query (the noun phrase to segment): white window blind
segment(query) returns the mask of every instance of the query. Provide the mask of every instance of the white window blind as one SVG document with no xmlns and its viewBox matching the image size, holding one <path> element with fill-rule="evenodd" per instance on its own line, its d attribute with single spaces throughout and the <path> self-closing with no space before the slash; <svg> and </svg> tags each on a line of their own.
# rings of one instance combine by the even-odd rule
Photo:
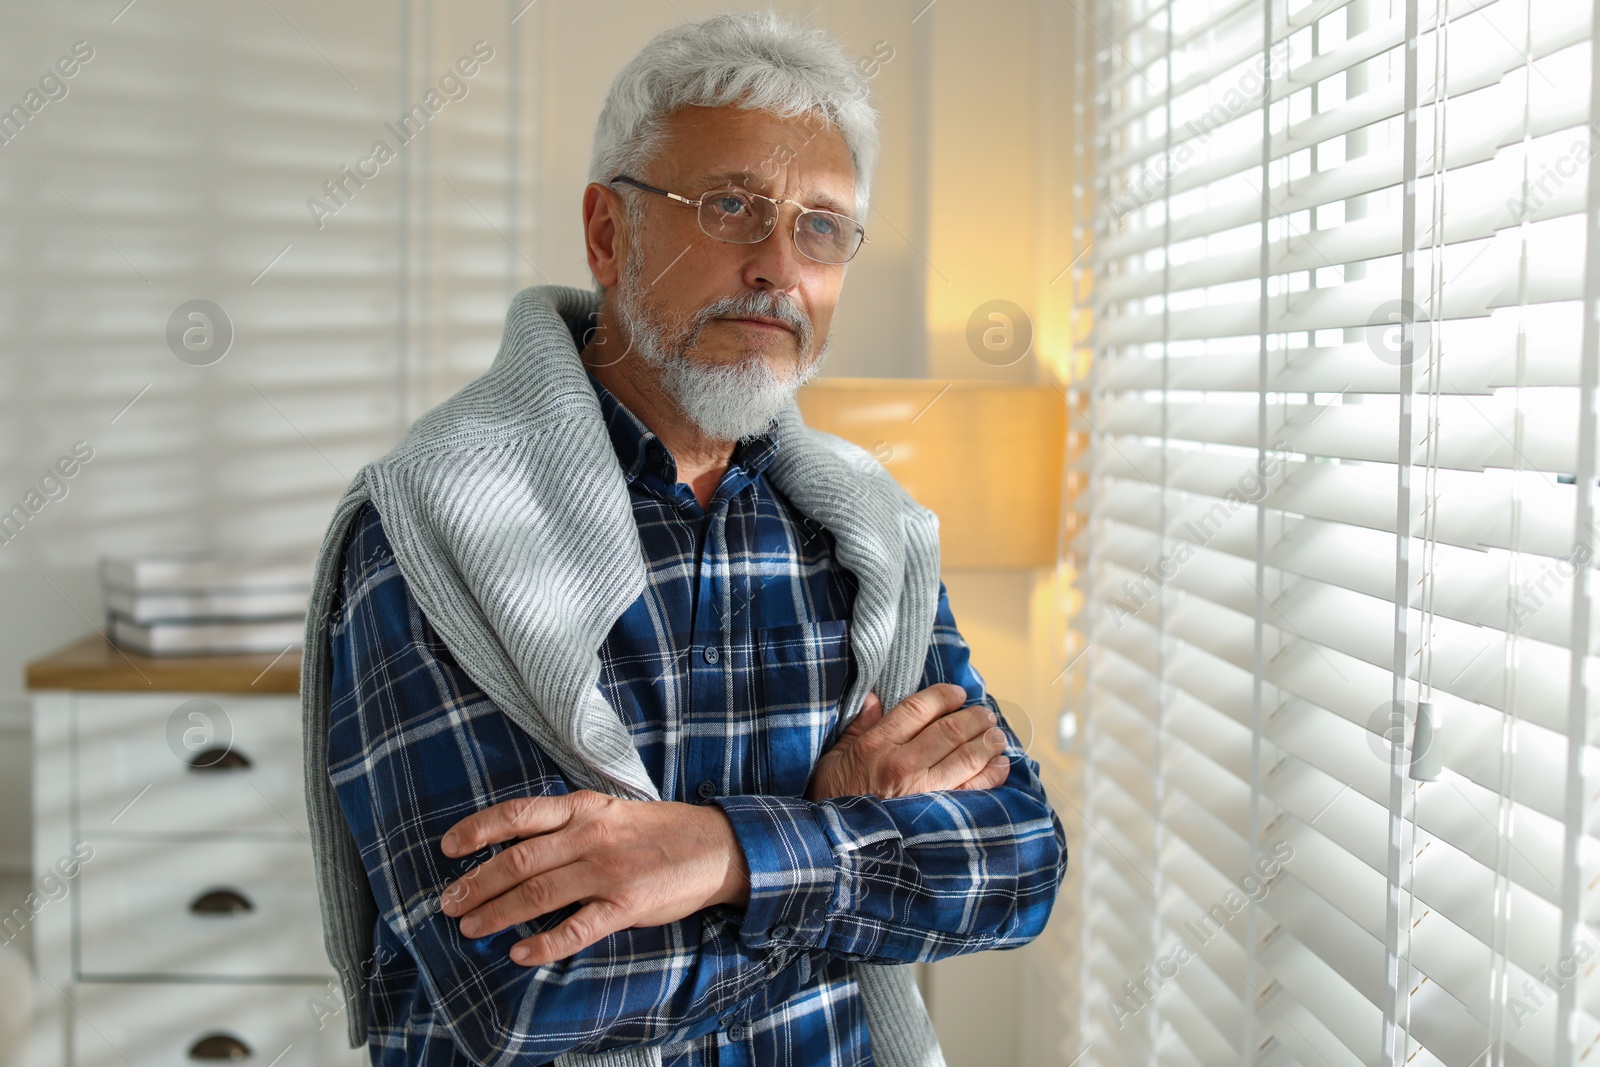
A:
<svg viewBox="0 0 1600 1067">
<path fill-rule="evenodd" d="M 0 310 L 4 508 L 9 509 L 80 438 L 95 452 L 64 498 L 48 503 L 2 546 L 0 585 L 48 565 L 87 575 L 96 555 L 172 550 L 315 550 L 334 502 L 361 465 L 387 451 L 411 422 L 489 366 L 511 294 L 542 279 L 535 264 L 538 145 L 544 133 L 537 8 L 511 2 L 454 6 L 422 0 L 334 5 L 288 0 L 242 5 L 183 0 L 7 6 L 0 42 L 0 188 Z M 167 334 L 174 313 L 196 299 L 219 307 L 213 338 L 231 326 L 232 344 L 179 356 Z M 91 583 L 73 581 L 66 626 L 100 616 Z M 30 577 L 20 594 L 63 607 L 57 592 Z"/>
<path fill-rule="evenodd" d="M 1092 370 L 1070 395 L 1091 439 L 1077 521 L 1084 762 L 1082 1064 L 1553 1065 L 1600 1057 L 1600 913 L 1596 745 L 1590 718 L 1599 644 L 1593 619 L 1600 219 L 1593 4 L 1546 0 L 1098 0 L 1080 12 L 1093 178 L 1081 191 L 1084 319 L 1092 322 Z"/>
</svg>

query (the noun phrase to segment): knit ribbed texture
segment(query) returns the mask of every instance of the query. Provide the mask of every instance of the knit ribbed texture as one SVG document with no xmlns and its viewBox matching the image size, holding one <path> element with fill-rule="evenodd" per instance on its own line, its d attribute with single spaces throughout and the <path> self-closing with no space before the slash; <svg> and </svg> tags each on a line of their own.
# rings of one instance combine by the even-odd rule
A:
<svg viewBox="0 0 1600 1067">
<path fill-rule="evenodd" d="M 330 688 L 328 643 L 349 523 L 363 502 L 374 501 L 408 587 L 443 642 L 469 677 L 550 755 L 575 786 L 635 799 L 661 799 L 624 724 L 599 691 L 600 649 L 616 620 L 645 588 L 648 573 L 624 478 L 573 338 L 599 308 L 597 293 L 550 284 L 523 289 L 512 301 L 499 351 L 489 371 L 418 420 L 392 452 L 362 468 L 336 506 L 315 566 L 301 675 L 306 793 L 326 947 L 342 983 L 351 1048 L 367 1040 L 367 994 L 376 908 L 359 855 L 329 780 L 326 759 Z M 766 476 L 802 513 L 833 532 L 838 562 L 859 580 L 850 629 L 858 674 L 841 703 L 841 721 L 849 723 L 871 689 L 889 709 L 915 690 L 932 636 L 939 586 L 938 519 L 908 495 L 867 452 L 843 439 L 806 427 L 792 400 L 778 419 L 779 448 Z M 944 1061 L 913 976 L 905 965 L 859 964 L 857 970 L 874 1058 L 883 1067 L 943 1067 Z M 559 1056 L 560 1067 L 661 1067 L 658 1046 Z"/>
</svg>

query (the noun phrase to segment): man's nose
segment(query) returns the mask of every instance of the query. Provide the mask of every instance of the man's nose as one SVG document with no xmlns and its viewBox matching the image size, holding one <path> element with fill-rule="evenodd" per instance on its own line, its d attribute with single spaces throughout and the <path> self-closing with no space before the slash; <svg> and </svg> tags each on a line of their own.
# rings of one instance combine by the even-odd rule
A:
<svg viewBox="0 0 1600 1067">
<path fill-rule="evenodd" d="M 752 287 L 787 293 L 799 284 L 803 256 L 794 243 L 793 220 L 781 214 L 771 233 L 762 241 L 750 246 L 752 253 L 746 263 L 744 281 Z"/>
</svg>

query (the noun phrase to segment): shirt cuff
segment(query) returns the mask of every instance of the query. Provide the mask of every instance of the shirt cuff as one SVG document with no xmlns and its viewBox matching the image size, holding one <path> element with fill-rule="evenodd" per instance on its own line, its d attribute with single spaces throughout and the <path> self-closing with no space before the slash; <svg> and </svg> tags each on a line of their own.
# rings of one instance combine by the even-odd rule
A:
<svg viewBox="0 0 1600 1067">
<path fill-rule="evenodd" d="M 712 798 L 730 819 L 750 873 L 750 893 L 740 933 L 741 940 L 751 949 L 785 946 L 820 947 L 824 941 L 832 899 L 836 891 L 837 874 L 832 846 L 811 803 L 796 797 L 756 795 L 731 795 Z"/>
</svg>

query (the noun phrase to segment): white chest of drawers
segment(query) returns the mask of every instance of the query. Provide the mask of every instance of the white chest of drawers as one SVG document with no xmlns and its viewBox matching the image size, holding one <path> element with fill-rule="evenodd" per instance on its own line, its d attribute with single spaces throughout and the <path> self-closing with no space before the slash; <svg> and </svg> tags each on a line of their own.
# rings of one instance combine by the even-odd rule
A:
<svg viewBox="0 0 1600 1067">
<path fill-rule="evenodd" d="M 33 705 L 34 896 L 1 921 L 8 939 L 31 925 L 39 979 L 38 1041 L 32 1062 L 45 1067 L 189 1067 L 209 1063 L 239 1063 L 264 1067 L 350 1067 L 367 1062 L 365 1051 L 348 1049 L 331 966 L 325 955 L 304 803 L 297 655 L 151 659 L 118 652 L 96 637 L 28 665 Z"/>
</svg>

